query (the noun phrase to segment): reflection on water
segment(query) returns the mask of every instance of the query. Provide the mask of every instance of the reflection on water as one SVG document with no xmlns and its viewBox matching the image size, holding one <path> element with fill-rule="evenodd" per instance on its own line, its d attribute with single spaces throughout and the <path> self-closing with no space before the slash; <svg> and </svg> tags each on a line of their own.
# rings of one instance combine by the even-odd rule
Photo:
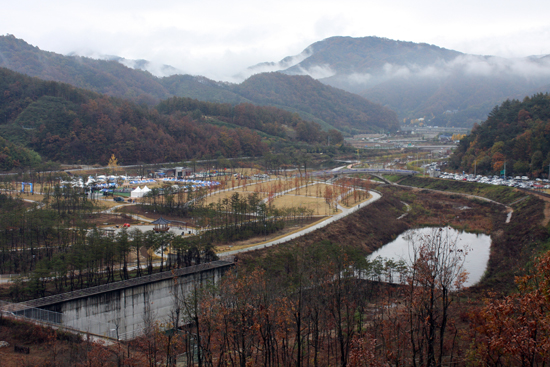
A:
<svg viewBox="0 0 550 367">
<path fill-rule="evenodd" d="M 457 241 L 457 248 L 464 250 L 467 254 L 465 257 L 464 267 L 468 274 L 468 278 L 464 285 L 466 287 L 476 284 L 484 274 L 489 258 L 491 241 L 490 236 L 483 234 L 476 234 L 461 231 L 448 227 L 442 229 L 447 231 L 450 238 Z M 411 241 L 419 236 L 432 234 L 434 228 L 422 228 L 407 231 L 400 235 L 397 239 L 381 248 L 370 255 L 368 259 L 373 260 L 379 257 L 397 261 L 401 260 L 408 264 L 410 263 L 411 254 L 410 251 L 412 246 Z"/>
</svg>

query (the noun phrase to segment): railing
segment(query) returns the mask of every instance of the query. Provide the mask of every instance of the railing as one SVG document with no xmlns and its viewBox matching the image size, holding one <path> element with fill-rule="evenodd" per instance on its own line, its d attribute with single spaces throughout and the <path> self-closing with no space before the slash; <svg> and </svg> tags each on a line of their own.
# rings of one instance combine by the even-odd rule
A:
<svg viewBox="0 0 550 367">
<path fill-rule="evenodd" d="M 390 169 L 371 169 L 360 168 L 356 169 L 344 169 L 337 171 L 320 171 L 311 173 L 310 175 L 315 176 L 324 176 L 322 175 L 331 176 L 344 174 L 363 173 L 371 173 L 390 174 L 413 175 L 418 174 L 418 172 L 412 170 Z"/>
<path fill-rule="evenodd" d="M 12 280 L 21 276 L 20 274 L 0 274 L 0 283 L 10 283 L 14 281 Z"/>
<path fill-rule="evenodd" d="M 20 274 L 0 274 L 0 280 L 5 279 L 10 279 L 15 278 L 20 276 Z"/>
<path fill-rule="evenodd" d="M 115 337 L 116 339 L 118 336 L 118 340 L 131 340 L 141 336 L 144 335 L 147 329 L 144 327 L 140 328 L 138 328 L 128 332 L 119 334 Z"/>
<path fill-rule="evenodd" d="M 113 324 L 101 322 L 96 318 L 86 318 L 84 323 L 79 320 L 73 320 L 66 322 L 63 321 L 63 314 L 52 311 L 29 307 L 20 303 L 11 303 L 0 300 L 0 315 L 10 318 L 34 323 L 46 327 L 50 327 L 55 329 L 64 330 L 73 333 L 83 333 L 92 334 L 96 336 L 114 339 L 117 339 L 116 328 Z"/>
<path fill-rule="evenodd" d="M 220 260 L 188 267 L 177 269 L 155 274 L 107 284 L 74 291 L 37 299 L 22 303 L 29 307 L 40 307 L 57 303 L 72 299 L 80 298 L 107 292 L 131 287 L 158 281 L 175 277 L 227 266 L 233 264 L 232 258 L 228 258 L 228 260 Z"/>
<path fill-rule="evenodd" d="M 23 304 L 4 302 L 6 301 L 0 301 L 0 311 L 3 313 L 26 318 L 30 319 L 58 325 L 63 323 L 63 314 L 61 313 L 32 307 L 28 307 Z"/>
</svg>

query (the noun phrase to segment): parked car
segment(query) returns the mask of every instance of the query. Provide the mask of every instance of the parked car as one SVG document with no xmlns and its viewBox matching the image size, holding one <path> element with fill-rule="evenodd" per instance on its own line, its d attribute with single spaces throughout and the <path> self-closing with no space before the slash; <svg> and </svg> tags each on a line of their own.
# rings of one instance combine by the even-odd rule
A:
<svg viewBox="0 0 550 367">
<path fill-rule="evenodd" d="M 117 202 L 124 202 L 124 199 L 121 197 L 114 197 L 114 198 L 113 200 Z"/>
</svg>

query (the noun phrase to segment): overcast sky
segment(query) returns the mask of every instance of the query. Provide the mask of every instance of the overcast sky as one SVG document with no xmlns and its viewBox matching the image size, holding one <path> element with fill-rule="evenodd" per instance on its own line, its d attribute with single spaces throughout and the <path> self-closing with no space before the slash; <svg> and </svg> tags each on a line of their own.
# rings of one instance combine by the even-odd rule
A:
<svg viewBox="0 0 550 367">
<path fill-rule="evenodd" d="M 12 34 L 43 50 L 66 54 L 73 52 L 89 55 L 100 54 L 116 55 L 131 59 L 143 59 L 171 65 L 189 74 L 204 75 L 216 80 L 230 80 L 231 76 L 251 65 L 266 61 L 278 61 L 287 56 L 298 54 L 312 43 L 333 36 L 350 36 L 355 37 L 376 36 L 405 41 L 423 42 L 467 53 L 515 57 L 550 53 L 550 3 L 542 0 L 470 0 L 452 1 L 413 0 L 361 1 L 339 0 L 279 0 L 270 2 L 254 0 L 142 0 L 48 0 L 24 0 L 10 1 L 4 0 L 0 14 L 0 34 Z"/>
</svg>

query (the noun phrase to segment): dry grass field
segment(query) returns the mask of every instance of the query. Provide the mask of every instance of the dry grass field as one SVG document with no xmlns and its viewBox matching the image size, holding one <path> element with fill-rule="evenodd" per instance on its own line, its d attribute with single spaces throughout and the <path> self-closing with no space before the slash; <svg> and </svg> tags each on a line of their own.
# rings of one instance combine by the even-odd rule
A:
<svg viewBox="0 0 550 367">
<path fill-rule="evenodd" d="M 280 208 L 300 207 L 312 210 L 314 215 L 333 215 L 339 212 L 330 208 L 325 199 L 327 189 L 333 191 L 333 197 L 337 197 L 348 190 L 342 186 L 327 184 L 323 182 L 308 181 L 308 187 L 295 188 L 306 184 L 305 179 L 295 178 L 280 179 L 260 182 L 252 179 L 236 179 L 232 176 L 225 176 L 218 179 L 223 184 L 209 192 L 205 200 L 206 205 L 230 198 L 235 192 L 246 197 L 256 192 L 261 199 L 266 199 L 269 195 L 287 191 L 284 195 L 271 200 L 271 205 Z M 116 206 L 127 205 L 127 202 L 116 202 L 110 197 L 106 197 L 94 202 L 103 209 L 108 209 Z M 43 195 L 10 191 L 12 195 L 41 203 L 44 197 Z M 158 181 L 154 183 L 147 183 L 148 188 L 171 186 L 176 183 Z M 346 207 L 351 207 L 367 199 L 364 198 L 355 200 L 350 195 L 347 205 L 341 204 Z M 187 200 L 187 193 L 175 194 L 174 201 Z M 36 192 L 40 192 L 44 189 L 38 184 L 34 186 Z M 12 189 L 21 188 L 20 183 L 11 184 Z M 243 171 L 243 174 L 253 174 L 254 170 Z M 233 190 L 220 192 L 218 190 L 232 188 Z M 161 202 L 165 199 L 161 196 L 155 199 Z M 139 202 L 148 199 L 136 199 Z M 131 187 L 139 186 L 135 184 Z M 146 185 L 138 185 L 142 187 Z"/>
<path fill-rule="evenodd" d="M 239 190 L 233 190 L 219 193 L 209 196 L 205 199 L 205 204 L 207 205 L 211 203 L 216 203 L 225 199 L 228 198 L 228 199 L 236 193 L 237 193 L 241 196 L 248 196 L 254 194 L 254 192 L 252 191 L 245 191 L 241 190 L 237 189 Z M 258 196 L 262 199 L 268 196 L 266 195 L 268 194 L 263 193 L 259 193 Z"/>
<path fill-rule="evenodd" d="M 30 200 L 41 203 L 44 197 L 45 196 L 37 194 L 33 194 L 23 193 L 24 194 L 12 192 L 7 192 L 7 194 L 8 194 L 15 197 L 19 197 L 24 200 Z"/>
<path fill-rule="evenodd" d="M 323 197 L 327 186 L 331 187 L 333 185 L 329 185 L 322 183 L 315 183 L 309 182 L 307 186 L 308 187 L 301 187 L 292 191 L 289 192 L 288 195 L 295 195 L 312 196 Z M 305 181 L 304 184 L 305 186 Z"/>
<path fill-rule="evenodd" d="M 274 199 L 271 204 L 272 205 L 278 208 L 282 208 L 301 207 L 307 209 L 313 210 L 313 215 L 328 215 L 339 214 L 340 210 L 335 211 L 330 209 L 328 205 L 323 198 L 300 196 L 288 195 L 284 195 Z"/>
</svg>

